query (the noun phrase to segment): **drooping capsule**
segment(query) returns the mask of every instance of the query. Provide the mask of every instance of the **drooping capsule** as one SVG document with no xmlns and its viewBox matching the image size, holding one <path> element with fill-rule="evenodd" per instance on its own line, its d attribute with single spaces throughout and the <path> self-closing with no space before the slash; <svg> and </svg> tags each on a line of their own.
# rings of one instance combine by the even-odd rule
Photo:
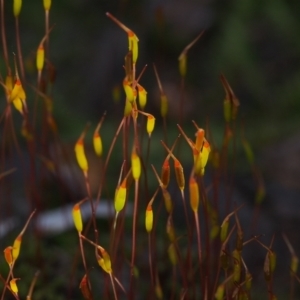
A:
<svg viewBox="0 0 300 300">
<path fill-rule="evenodd" d="M 18 288 L 16 282 L 16 281 L 20 279 L 18 278 L 14 278 L 10 280 L 10 287 L 13 293 L 18 294 Z"/>
<path fill-rule="evenodd" d="M 26 95 L 21 83 L 21 82 L 18 78 L 15 82 L 15 83 L 10 95 L 10 100 L 13 104 L 16 109 L 23 115 L 27 108 L 26 105 Z"/>
</svg>

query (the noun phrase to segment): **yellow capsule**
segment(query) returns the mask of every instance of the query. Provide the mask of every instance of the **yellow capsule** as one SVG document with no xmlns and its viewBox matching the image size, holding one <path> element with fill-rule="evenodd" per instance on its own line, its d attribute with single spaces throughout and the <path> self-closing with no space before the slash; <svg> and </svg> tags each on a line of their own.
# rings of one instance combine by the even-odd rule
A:
<svg viewBox="0 0 300 300">
<path fill-rule="evenodd" d="M 131 103 L 135 101 L 136 95 L 135 90 L 131 85 L 126 79 L 126 77 L 123 81 L 123 87 L 126 95 L 126 99 L 130 102 L 131 102 Z"/>
<path fill-rule="evenodd" d="M 51 6 L 51 0 L 43 0 L 44 9 L 49 11 Z"/>
<path fill-rule="evenodd" d="M 10 267 L 12 266 L 13 262 L 13 258 L 12 253 L 13 247 L 9 246 L 5 248 L 4 251 L 4 256 L 7 263 Z"/>
<path fill-rule="evenodd" d="M 189 185 L 190 199 L 190 203 L 192 210 L 196 213 L 197 213 L 199 205 L 199 188 L 198 184 L 194 178 L 195 177 L 191 177 L 190 180 Z"/>
<path fill-rule="evenodd" d="M 14 0 L 13 5 L 13 12 L 15 17 L 18 17 L 20 13 L 22 5 L 22 0 Z"/>
<path fill-rule="evenodd" d="M 84 144 L 82 139 L 79 139 L 75 145 L 75 152 L 77 160 L 78 163 L 81 169 L 85 172 L 89 171 L 88 170 L 88 164 L 85 153 L 84 148 Z"/>
<path fill-rule="evenodd" d="M 15 82 L 15 83 L 10 95 L 10 100 L 18 111 L 22 114 L 24 113 L 24 108 L 26 108 L 26 95 L 21 83 L 21 81 L 17 79 Z"/>
<path fill-rule="evenodd" d="M 16 282 L 16 280 L 19 280 L 16 278 L 14 278 L 10 280 L 10 287 L 12 291 L 16 294 L 18 294 L 18 288 Z"/>
<path fill-rule="evenodd" d="M 112 273 L 112 270 L 110 257 L 108 253 L 107 253 L 105 249 L 101 248 L 100 250 L 102 257 L 100 257 L 99 256 L 98 263 L 102 268 L 104 271 L 110 274 Z"/>
<path fill-rule="evenodd" d="M 129 50 L 132 51 L 132 60 L 134 64 L 136 63 L 138 56 L 138 42 L 139 40 L 133 31 L 128 31 L 128 32 Z"/>
<path fill-rule="evenodd" d="M 75 226 L 78 232 L 81 233 L 83 229 L 83 226 L 81 212 L 79 204 L 75 204 L 72 211 L 73 219 Z"/>
<path fill-rule="evenodd" d="M 14 263 L 17 259 L 19 255 L 20 251 L 21 244 L 22 240 L 22 235 L 18 235 L 18 236 L 15 240 L 13 245 L 12 254 L 13 261 Z"/>
<path fill-rule="evenodd" d="M 150 205 L 148 205 L 146 211 L 145 220 L 145 224 L 146 230 L 149 234 L 152 230 L 153 226 L 153 213 L 152 206 Z"/>
<path fill-rule="evenodd" d="M 108 269 L 107 270 L 106 266 L 104 262 L 104 259 L 100 257 L 98 260 L 98 263 L 99 265 L 105 272 L 110 273 Z"/>
<path fill-rule="evenodd" d="M 121 185 L 116 190 L 115 194 L 114 205 L 116 212 L 120 212 L 124 207 L 126 199 L 127 189 L 126 185 L 126 181 L 125 178 Z"/>
<path fill-rule="evenodd" d="M 140 85 L 139 84 L 137 85 L 138 89 L 138 95 L 139 105 L 141 110 L 144 110 L 145 107 L 147 102 L 147 93 L 145 89 Z"/>
<path fill-rule="evenodd" d="M 209 155 L 211 150 L 210 147 L 209 143 L 204 139 L 204 143 L 202 149 L 202 150 L 199 154 L 196 160 L 196 164 L 195 169 L 197 171 L 199 171 L 199 169 L 202 176 L 204 175 L 205 168 L 208 161 Z M 198 172 L 195 173 L 199 174 Z"/>
<path fill-rule="evenodd" d="M 44 64 L 44 59 L 45 53 L 43 45 L 40 45 L 37 51 L 36 62 L 37 69 L 38 71 L 42 71 Z"/>
<path fill-rule="evenodd" d="M 135 148 L 134 147 L 131 156 L 132 171 L 132 175 L 135 180 L 138 180 L 140 178 L 141 172 L 141 162 L 139 157 L 136 152 Z"/>
<path fill-rule="evenodd" d="M 101 251 L 103 257 L 105 266 L 108 272 L 111 273 L 112 271 L 111 262 L 109 254 L 103 249 L 102 252 Z"/>
<path fill-rule="evenodd" d="M 165 118 L 167 114 L 168 110 L 168 102 L 167 98 L 165 94 L 162 94 L 161 97 L 161 110 L 160 108 L 161 115 L 164 119 Z"/>
<path fill-rule="evenodd" d="M 103 147 L 102 145 L 102 141 L 101 137 L 97 131 L 95 134 L 94 132 L 93 141 L 94 149 L 97 156 L 102 156 Z"/>
<path fill-rule="evenodd" d="M 147 131 L 149 135 L 150 137 L 152 132 L 153 132 L 155 124 L 155 120 L 154 116 L 149 114 L 147 118 Z"/>
</svg>

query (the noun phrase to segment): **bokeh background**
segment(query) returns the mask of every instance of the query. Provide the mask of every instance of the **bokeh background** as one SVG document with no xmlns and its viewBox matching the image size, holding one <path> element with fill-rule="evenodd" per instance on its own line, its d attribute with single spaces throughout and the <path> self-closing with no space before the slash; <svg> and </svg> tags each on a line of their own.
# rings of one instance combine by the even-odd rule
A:
<svg viewBox="0 0 300 300">
<path fill-rule="evenodd" d="M 299 200 L 300 196 L 300 58 L 299 21 L 300 1 L 238 0 L 223 1 L 217 0 L 171 0 L 167 1 L 151 0 L 72 0 L 53 1 L 50 13 L 50 25 L 56 24 L 50 35 L 50 60 L 56 68 L 57 76 L 53 89 L 54 113 L 62 140 L 71 147 L 87 122 L 97 123 L 104 111 L 107 111 L 107 123 L 102 131 L 110 133 L 102 138 L 109 140 L 115 129 L 109 129 L 115 118 L 122 116 L 124 96 L 122 88 L 124 56 L 127 52 L 127 36 L 116 24 L 106 17 L 105 12 L 109 11 L 135 32 L 140 40 L 139 45 L 138 74 L 146 64 L 149 64 L 140 82 L 148 92 L 147 111 L 159 116 L 159 95 L 152 64 L 156 65 L 164 88 L 170 102 L 170 109 L 167 122 L 170 134 L 176 137 L 180 94 L 180 77 L 178 69 L 178 57 L 183 49 L 204 29 L 203 37 L 190 49 L 188 56 L 188 71 L 185 85 L 183 127 L 188 131 L 192 129 L 191 119 L 196 120 L 201 127 L 209 126 L 216 142 L 220 145 L 224 126 L 222 105 L 225 94 L 220 81 L 220 73 L 224 74 L 241 103 L 239 113 L 239 126 L 244 126 L 246 135 L 253 149 L 256 162 L 262 173 L 265 182 L 266 196 L 263 204 L 261 233 L 266 234 L 269 241 L 272 232 L 276 232 L 280 251 L 287 256 L 287 249 L 281 237 L 283 231 L 288 235 L 298 253 L 300 253 L 300 241 L 297 230 L 300 218 Z M 42 1 L 25 1 L 20 16 L 21 42 L 28 82 L 36 82 L 35 62 L 35 51 L 44 33 L 44 14 Z M 237 197 L 248 203 L 251 211 L 256 187 L 241 147 L 238 147 L 235 180 L 235 189 Z M 16 51 L 12 2 L 4 1 L 8 47 L 10 53 Z M 112 94 L 119 90 L 121 94 L 121 105 L 115 102 Z M 162 132 L 161 119 L 157 117 L 157 131 Z M 4 64 L 1 62 L 1 74 L 5 74 Z M 0 106 L 4 107 L 4 95 Z M 162 151 L 158 146 L 154 151 Z M 283 268 L 288 266 L 282 262 Z"/>
</svg>

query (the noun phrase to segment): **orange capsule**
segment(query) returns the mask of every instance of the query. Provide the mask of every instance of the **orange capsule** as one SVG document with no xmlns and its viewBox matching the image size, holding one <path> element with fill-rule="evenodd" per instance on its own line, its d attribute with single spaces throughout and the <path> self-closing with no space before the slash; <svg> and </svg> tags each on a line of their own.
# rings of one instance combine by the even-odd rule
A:
<svg viewBox="0 0 300 300">
<path fill-rule="evenodd" d="M 180 162 L 176 159 L 174 162 L 175 174 L 177 183 L 180 190 L 183 190 L 185 186 L 185 179 L 184 175 L 183 168 Z"/>
<path fill-rule="evenodd" d="M 85 274 L 82 279 L 80 283 L 79 288 L 80 288 L 83 295 L 84 299 L 89 300 L 93 299 L 93 297 L 88 285 L 88 282 L 87 275 Z"/>
<path fill-rule="evenodd" d="M 189 183 L 190 200 L 190 204 L 192 209 L 195 213 L 197 213 L 199 205 L 199 188 L 198 184 L 193 176 L 191 176 Z"/>
<path fill-rule="evenodd" d="M 181 191 L 183 191 L 185 186 L 185 179 L 182 165 L 181 164 L 178 159 L 174 156 L 170 149 L 167 147 L 163 141 L 161 141 L 161 142 L 166 150 L 167 150 L 169 154 L 172 158 L 174 162 L 175 175 L 178 186 Z"/>
<path fill-rule="evenodd" d="M 170 172 L 169 157 L 167 157 L 164 162 L 162 167 L 161 174 L 161 180 L 163 184 L 164 189 L 165 187 L 166 189 L 169 184 L 170 178 Z"/>
<path fill-rule="evenodd" d="M 7 263 L 7 264 L 11 267 L 13 263 L 13 259 L 12 252 L 13 247 L 9 246 L 5 248 L 4 251 L 4 256 Z"/>
</svg>

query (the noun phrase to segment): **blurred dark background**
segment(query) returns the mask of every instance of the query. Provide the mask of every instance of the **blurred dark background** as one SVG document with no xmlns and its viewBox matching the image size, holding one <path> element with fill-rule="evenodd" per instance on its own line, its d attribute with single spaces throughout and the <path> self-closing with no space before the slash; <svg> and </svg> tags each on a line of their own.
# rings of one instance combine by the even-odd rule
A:
<svg viewBox="0 0 300 300">
<path fill-rule="evenodd" d="M 137 64 L 137 74 L 147 64 L 149 64 L 140 82 L 148 92 L 148 102 L 146 110 L 157 116 L 158 132 L 162 130 L 159 114 L 159 95 L 152 64 L 156 65 L 170 103 L 168 119 L 168 128 L 176 137 L 180 94 L 180 77 L 178 69 L 178 57 L 183 49 L 204 29 L 203 37 L 189 50 L 185 95 L 183 127 L 188 131 L 192 126 L 190 120 L 195 119 L 200 126 L 205 127 L 208 119 L 211 130 L 217 144 L 221 144 L 224 126 L 222 105 L 224 97 L 224 92 L 219 78 L 221 73 L 225 75 L 241 104 L 239 112 L 239 125 L 244 124 L 246 135 L 254 151 L 256 162 L 262 172 L 266 186 L 266 195 L 262 215 L 263 233 L 270 234 L 275 231 L 279 240 L 281 231 L 286 232 L 296 250 L 300 254 L 300 241 L 297 230 L 300 218 L 299 200 L 300 194 L 300 58 L 299 21 L 300 1 L 238 0 L 225 1 L 175 0 L 170 1 L 148 0 L 84 0 L 53 1 L 50 13 L 50 26 L 56 24 L 50 35 L 50 60 L 56 68 L 57 76 L 53 91 L 54 113 L 62 140 L 72 145 L 88 120 L 96 124 L 106 109 L 108 124 L 123 113 L 123 104 L 116 104 L 113 99 L 113 90 L 120 87 L 121 101 L 125 101 L 122 86 L 124 57 L 128 50 L 126 34 L 104 14 L 109 11 L 135 32 L 139 39 L 139 56 Z M 44 13 L 42 1 L 26 1 L 23 6 L 20 18 L 21 40 L 27 75 L 26 80 L 33 83 L 36 79 L 35 62 L 35 51 L 44 33 Z M 236 185 L 237 197 L 253 203 L 255 188 L 249 166 L 239 146 L 236 168 Z M 10 2 L 5 4 L 6 27 L 9 53 L 16 51 L 12 6 Z M 5 74 L 4 64 L 1 63 L 1 74 Z M 103 136 L 104 140 L 110 140 L 110 136 Z M 285 246 L 281 239 L 283 251 Z"/>
</svg>

